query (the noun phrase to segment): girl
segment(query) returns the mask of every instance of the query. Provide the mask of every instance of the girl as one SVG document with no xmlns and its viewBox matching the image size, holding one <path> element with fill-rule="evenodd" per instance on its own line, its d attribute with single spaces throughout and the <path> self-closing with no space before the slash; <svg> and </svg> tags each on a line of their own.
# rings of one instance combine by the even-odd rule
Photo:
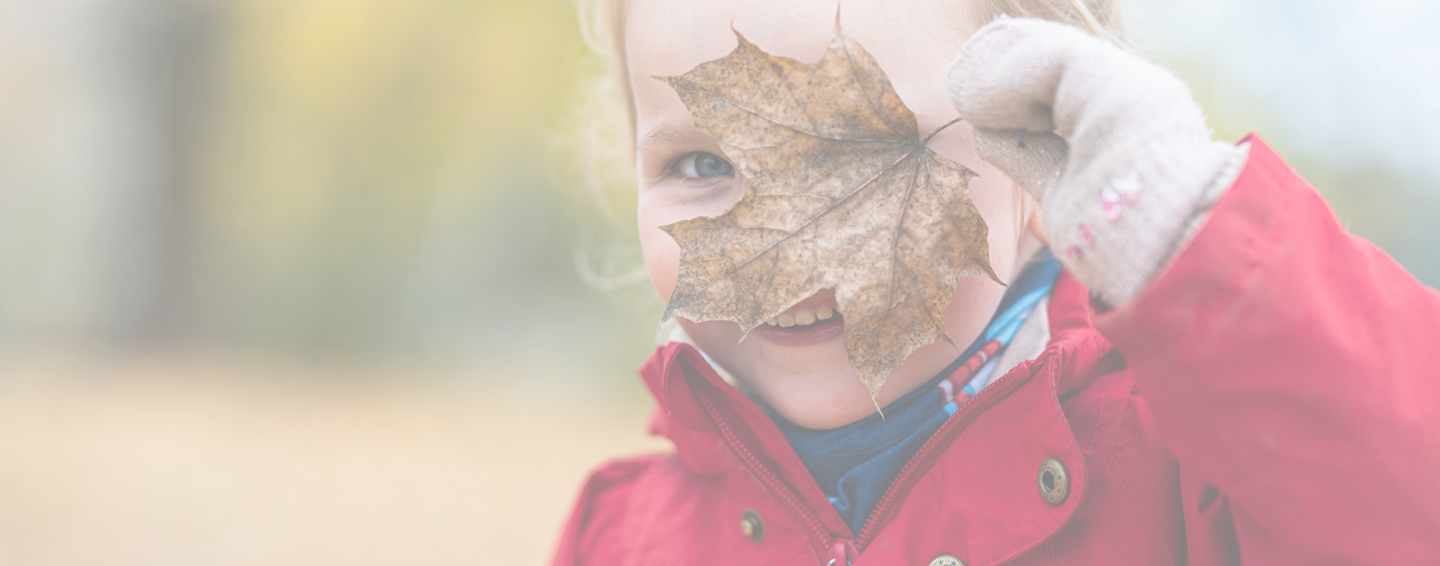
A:
<svg viewBox="0 0 1440 566">
<path fill-rule="evenodd" d="M 612 462 L 591 477 L 562 536 L 555 564 L 1085 564 L 1440 563 L 1440 351 L 1440 294 L 1420 284 L 1380 250 L 1344 232 L 1319 196 L 1256 136 L 1234 146 L 1213 141 L 1184 84 L 1117 45 L 1116 7 L 1106 0 L 846 0 L 839 25 L 874 57 L 925 133 L 958 117 L 963 120 L 932 138 L 928 147 L 978 173 L 968 189 L 988 228 L 990 264 L 1009 286 L 981 277 L 962 278 L 945 314 L 945 330 L 959 347 L 938 343 L 918 350 L 884 382 L 875 402 L 847 363 L 834 293 L 816 293 L 746 336 L 731 322 L 679 322 L 686 338 L 661 345 L 640 372 L 658 402 L 651 429 L 675 442 L 676 454 Z M 639 184 L 638 219 L 646 266 L 658 294 L 668 300 L 676 285 L 680 248 L 660 226 L 725 212 L 741 198 L 745 180 L 715 140 L 701 132 L 673 88 L 654 77 L 676 76 L 736 49 L 736 31 L 769 53 L 815 62 L 830 42 L 837 9 L 834 0 L 615 0 L 601 6 L 632 119 Z"/>
</svg>

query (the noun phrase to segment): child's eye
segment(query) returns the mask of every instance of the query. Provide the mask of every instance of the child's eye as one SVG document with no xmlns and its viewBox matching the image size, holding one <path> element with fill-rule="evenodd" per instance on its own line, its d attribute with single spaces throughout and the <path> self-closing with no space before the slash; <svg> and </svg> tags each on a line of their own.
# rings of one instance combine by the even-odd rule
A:
<svg viewBox="0 0 1440 566">
<path fill-rule="evenodd" d="M 706 152 L 697 152 L 685 156 L 678 162 L 676 171 L 682 176 L 692 178 L 705 178 L 729 175 L 733 175 L 734 171 L 731 164 L 719 156 Z"/>
</svg>

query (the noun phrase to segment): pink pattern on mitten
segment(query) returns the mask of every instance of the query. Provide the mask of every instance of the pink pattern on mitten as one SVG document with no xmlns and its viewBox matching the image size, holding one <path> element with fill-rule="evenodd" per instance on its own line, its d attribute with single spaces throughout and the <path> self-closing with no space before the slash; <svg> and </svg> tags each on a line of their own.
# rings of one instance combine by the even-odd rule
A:
<svg viewBox="0 0 1440 566">
<path fill-rule="evenodd" d="M 1126 206 L 1135 202 L 1138 193 L 1141 189 L 1140 180 L 1136 174 L 1132 173 L 1124 177 L 1115 179 L 1100 190 L 1100 198 L 1107 220 L 1112 221 L 1118 220 L 1125 210 Z"/>
</svg>

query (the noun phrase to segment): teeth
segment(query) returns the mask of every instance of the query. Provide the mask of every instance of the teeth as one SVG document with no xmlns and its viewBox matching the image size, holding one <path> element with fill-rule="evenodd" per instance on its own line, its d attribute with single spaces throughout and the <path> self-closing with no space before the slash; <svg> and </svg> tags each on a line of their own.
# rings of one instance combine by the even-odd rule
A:
<svg viewBox="0 0 1440 566">
<path fill-rule="evenodd" d="M 833 305 L 826 305 L 815 308 L 803 308 L 783 313 L 764 322 L 768 325 L 781 327 L 806 326 L 833 318 L 838 314 Z"/>
</svg>

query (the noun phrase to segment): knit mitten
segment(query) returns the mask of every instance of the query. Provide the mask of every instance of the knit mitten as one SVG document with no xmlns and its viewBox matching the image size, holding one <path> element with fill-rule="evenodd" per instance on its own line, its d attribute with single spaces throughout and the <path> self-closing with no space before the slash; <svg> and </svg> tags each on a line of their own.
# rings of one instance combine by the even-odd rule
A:
<svg viewBox="0 0 1440 566">
<path fill-rule="evenodd" d="M 1006 18 L 983 27 L 968 41 L 950 69 L 950 95 L 961 117 L 975 127 L 975 142 L 980 156 L 1003 171 L 1040 201 L 1048 241 L 1066 267 L 1101 300 L 1114 307 L 1137 295 L 1170 256 L 1203 205 L 1230 185 L 1247 157 L 1244 149 L 1212 140 L 1203 115 L 1184 83 L 1167 71 L 1114 45 L 1069 26 L 1043 20 Z"/>
</svg>

